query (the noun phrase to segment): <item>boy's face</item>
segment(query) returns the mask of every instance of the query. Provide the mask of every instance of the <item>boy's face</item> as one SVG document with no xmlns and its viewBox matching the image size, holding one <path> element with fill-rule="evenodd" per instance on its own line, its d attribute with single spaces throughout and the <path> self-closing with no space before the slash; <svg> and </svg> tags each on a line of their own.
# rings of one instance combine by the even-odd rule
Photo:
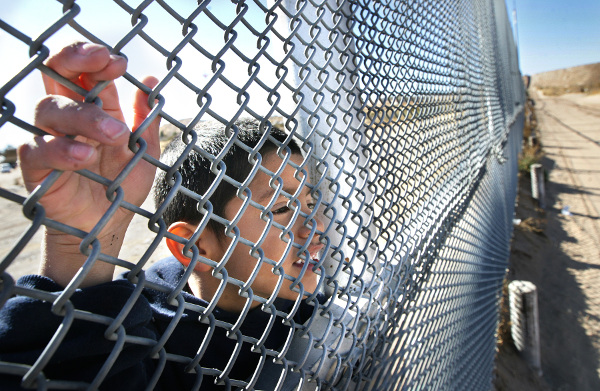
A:
<svg viewBox="0 0 600 391">
<path fill-rule="evenodd" d="M 264 232 L 269 223 L 261 218 L 261 210 L 251 205 L 248 206 L 237 224 L 241 237 L 254 243 L 259 243 L 265 258 L 276 261 L 287 275 L 297 277 L 301 274 L 305 261 L 305 256 L 299 254 L 299 248 L 292 246 L 290 238 L 293 234 L 293 241 L 301 246 L 308 242 L 307 250 L 311 259 L 318 261 L 319 253 L 323 247 L 319 240 L 319 234 L 324 228 L 322 222 L 316 219 L 305 223 L 306 218 L 299 214 L 293 222 L 294 210 L 288 207 L 289 198 L 281 193 L 273 200 L 276 191 L 268 184 L 272 177 L 259 170 L 249 186 L 253 200 L 263 206 L 272 205 L 273 221 L 290 230 L 286 238 L 288 243 L 281 238 L 282 230 L 273 224 L 265 234 Z M 251 285 L 253 294 L 266 298 L 272 296 L 281 277 L 273 273 L 273 266 L 265 261 L 261 262 L 251 254 L 251 246 L 238 242 L 225 267 L 229 276 L 245 282 L 252 278 L 254 269 L 260 266 Z M 296 170 L 287 163 L 280 175 L 282 182 L 282 190 L 291 195 L 295 195 L 300 187 L 298 199 L 301 203 L 301 211 L 309 215 L 314 207 L 314 201 L 307 186 L 300 188 L 301 183 L 295 176 Z M 228 283 L 219 301 L 219 308 L 241 310 L 247 299 L 238 295 L 239 287 Z M 312 294 L 317 288 L 318 276 L 312 270 L 312 265 L 308 264 L 301 281 L 305 292 Z M 278 172 L 283 160 L 275 153 L 267 153 L 263 158 L 262 165 L 272 172 Z M 242 200 L 235 196 L 225 207 L 225 218 L 233 220 L 243 204 Z M 283 278 L 277 297 L 295 300 L 299 294 L 290 289 L 291 281 Z M 295 153 L 290 159 L 297 164 L 301 164 L 303 158 Z M 231 242 L 229 238 L 223 246 L 223 254 Z M 318 231 L 311 235 L 311 227 L 314 223 Z M 302 179 L 302 173 L 298 176 Z"/>
</svg>

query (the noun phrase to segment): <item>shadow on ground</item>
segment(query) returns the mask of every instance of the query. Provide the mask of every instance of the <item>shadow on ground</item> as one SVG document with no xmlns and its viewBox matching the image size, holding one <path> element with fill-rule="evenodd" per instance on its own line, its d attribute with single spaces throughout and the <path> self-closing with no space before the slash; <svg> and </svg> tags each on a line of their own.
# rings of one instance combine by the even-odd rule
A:
<svg viewBox="0 0 600 391">
<path fill-rule="evenodd" d="M 598 267 L 586 263 L 574 261 L 561 250 L 560 243 L 568 241 L 576 243 L 578 239 L 569 236 L 563 228 L 566 217 L 562 215 L 561 210 L 554 207 L 558 194 L 578 191 L 567 186 L 546 183 L 546 210 L 539 209 L 531 196 L 529 175 L 521 174 L 519 196 L 515 217 L 522 221 L 514 230 L 509 269 L 507 277 L 508 281 L 517 280 L 531 281 L 537 286 L 538 292 L 542 365 L 543 377 L 538 377 L 527 365 L 516 350 L 508 334 L 508 323 L 505 318 L 500 331 L 500 340 L 495 383 L 496 390 L 600 390 L 600 379 L 597 374 L 600 358 L 585 330 L 581 325 L 581 318 L 587 315 L 585 297 L 570 269 L 578 270 Z M 544 158 L 542 163 L 547 172 L 555 166 L 551 159 Z"/>
</svg>

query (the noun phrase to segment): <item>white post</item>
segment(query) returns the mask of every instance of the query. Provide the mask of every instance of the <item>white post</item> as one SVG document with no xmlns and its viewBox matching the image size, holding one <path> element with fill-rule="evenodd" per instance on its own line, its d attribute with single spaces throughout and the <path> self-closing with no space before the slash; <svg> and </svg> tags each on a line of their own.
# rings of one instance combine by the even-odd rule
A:
<svg viewBox="0 0 600 391">
<path fill-rule="evenodd" d="M 512 281 L 509 285 L 509 293 L 511 332 L 515 347 L 520 351 L 531 366 L 540 376 L 542 373 L 540 347 L 539 321 L 537 291 L 536 286 L 532 283 L 528 281 Z"/>
<path fill-rule="evenodd" d="M 363 111 L 357 77 L 355 56 L 357 51 L 352 33 L 351 1 L 341 6 L 334 0 L 302 3 L 301 10 L 296 9 L 297 0 L 285 0 L 278 2 L 271 0 L 269 4 L 278 17 L 275 27 L 277 34 L 272 40 L 274 57 L 287 59 L 284 65 L 288 71 L 285 86 L 278 91 L 283 102 L 280 107 L 298 122 L 298 135 L 312 145 L 311 157 L 313 164 L 310 174 L 313 184 L 324 176 L 329 179 L 321 181 L 320 190 L 331 209 L 323 218 L 336 220 L 327 234 L 332 250 L 326 257 L 325 267 L 328 278 L 333 276 L 334 283 L 325 284 L 325 293 L 331 296 L 326 312 L 311 320 L 308 334 L 295 335 L 285 356 L 289 363 L 301 365 L 303 378 L 312 384 L 302 385 L 303 389 L 309 389 L 320 381 L 334 383 L 343 375 L 351 372 L 341 370 L 340 365 L 352 367 L 356 359 L 354 355 L 355 340 L 345 333 L 368 308 L 370 317 L 378 312 L 369 300 L 377 301 L 377 296 L 383 287 L 372 283 L 370 295 L 349 298 L 338 294 L 360 274 L 367 287 L 378 275 L 377 265 L 373 265 L 376 250 L 371 239 L 376 237 L 369 208 L 373 196 L 367 187 L 369 176 L 367 159 L 363 149 L 366 143 L 361 115 Z M 283 373 L 283 366 L 277 363 L 266 366 L 256 388 L 275 389 L 271 373 Z M 289 385 L 298 386 L 297 372 L 287 371 L 285 389 Z M 349 300 L 359 304 L 349 306 Z M 353 270 L 352 279 L 348 270 Z"/>
<path fill-rule="evenodd" d="M 544 181 L 543 168 L 541 164 L 532 164 L 530 167 L 531 179 L 531 183 L 532 197 L 537 200 L 540 208 L 545 209 L 545 186 Z"/>
<path fill-rule="evenodd" d="M 363 206 L 369 204 L 373 196 L 367 187 L 368 180 L 367 161 L 362 150 L 365 140 L 360 137 L 362 131 L 360 93 L 356 79 L 356 63 L 354 59 L 357 50 L 352 32 L 350 1 L 341 7 L 336 0 L 327 0 L 315 3 L 304 2 L 301 12 L 302 16 L 298 18 L 297 0 L 283 0 L 276 8 L 278 19 L 275 28 L 279 34 L 290 37 L 287 49 L 292 51 L 286 65 L 290 72 L 287 79 L 289 85 L 295 87 L 296 91 L 280 91 L 280 95 L 293 94 L 302 101 L 296 117 L 299 121 L 299 134 L 313 145 L 314 164 L 310 173 L 314 183 L 324 174 L 330 178 L 337 178 L 337 182 L 324 181 L 321 187 L 326 201 L 334 207 L 336 212 L 335 220 L 344 221 L 344 234 L 328 231 L 336 255 L 327 260 L 327 270 L 337 270 L 340 262 L 351 261 L 354 270 L 361 271 L 364 267 L 367 259 L 372 262 L 375 252 L 366 237 L 376 237 L 375 228 L 370 225 L 369 211 Z M 346 273 L 338 273 L 336 280 L 341 288 L 350 282 Z M 274 51 L 284 52 L 285 48 L 276 46 L 280 39 L 272 39 Z M 373 278 L 373 271 L 364 273 L 364 281 Z M 363 234 L 365 229 L 371 231 L 369 236 Z M 352 246 L 347 242 L 349 238 L 354 238 Z M 289 97 L 282 96 L 282 101 L 289 101 Z M 344 236 L 347 243 L 340 242 Z M 269 6 L 278 2 L 270 1 Z M 345 219 L 349 212 L 351 217 Z"/>
</svg>

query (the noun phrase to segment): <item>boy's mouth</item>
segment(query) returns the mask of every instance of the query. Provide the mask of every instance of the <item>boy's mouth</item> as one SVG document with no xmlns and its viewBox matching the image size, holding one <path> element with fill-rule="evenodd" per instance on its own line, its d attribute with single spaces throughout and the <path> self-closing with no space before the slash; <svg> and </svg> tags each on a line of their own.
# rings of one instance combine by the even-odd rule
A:
<svg viewBox="0 0 600 391">
<path fill-rule="evenodd" d="M 319 262 L 320 258 L 320 251 L 317 251 L 317 252 L 310 254 L 311 264 L 316 264 Z M 305 259 L 299 259 L 293 263 L 293 266 L 301 268 L 304 267 L 305 261 L 306 263 Z M 307 270 L 308 271 L 312 272 L 312 267 L 308 267 Z"/>
<path fill-rule="evenodd" d="M 294 265 L 299 266 L 303 266 L 305 262 L 305 261 L 301 259 L 302 260 L 299 260 L 295 262 L 294 261 Z"/>
<path fill-rule="evenodd" d="M 293 263 L 293 266 L 297 268 L 302 269 L 304 266 L 305 262 L 306 261 L 301 259 Z M 307 267 L 306 273 L 313 273 L 311 265 L 308 266 L 310 267 Z M 318 259 L 313 258 L 311 263 L 316 262 L 314 263 L 318 262 Z"/>
</svg>

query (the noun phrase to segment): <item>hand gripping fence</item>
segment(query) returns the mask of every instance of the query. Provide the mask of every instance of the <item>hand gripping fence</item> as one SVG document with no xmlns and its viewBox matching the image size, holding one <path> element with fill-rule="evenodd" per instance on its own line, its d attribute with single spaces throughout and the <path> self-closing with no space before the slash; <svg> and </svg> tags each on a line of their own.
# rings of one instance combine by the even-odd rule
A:
<svg viewBox="0 0 600 391">
<path fill-rule="evenodd" d="M 44 64 L 69 39 L 99 43 L 128 59 L 127 73 L 116 82 L 119 90 L 141 89 L 149 95 L 150 113 L 130 137 L 131 158 L 118 175 L 108 178 L 87 169 L 76 172 L 85 179 L 103 184 L 110 206 L 89 232 L 48 217 L 42 200 L 64 173 L 55 170 L 29 194 L 16 182 L 2 181 L 0 207 L 15 214 L 3 222 L 0 252 L 0 389 L 104 389 L 411 390 L 482 390 L 491 388 L 501 290 L 509 252 L 516 187 L 517 159 L 521 146 L 524 94 L 512 32 L 503 0 L 390 1 L 345 0 L 193 1 L 150 0 L 48 1 L 0 10 L 2 59 L 0 134 L 3 141 L 17 134 L 46 135 L 46 130 L 35 126 L 30 114 L 42 94 L 39 71 L 79 94 L 83 101 L 103 107 L 99 95 L 108 83 L 103 81 L 88 91 Z M 178 194 L 192 199 L 202 218 L 191 239 L 182 244 L 192 261 L 171 284 L 159 283 L 148 271 L 160 258 L 165 238 L 178 239 L 165 224 L 165 208 Z M 39 234 L 47 227 L 82 239 L 79 248 L 87 260 L 65 288 L 53 289 L 51 281 L 22 276 L 34 271 L 39 258 Z M 161 206 L 129 204 L 122 186 L 137 165 L 150 163 L 169 180 L 170 190 Z M 291 232 L 298 221 L 324 246 L 320 259 L 304 263 L 300 276 L 287 275 L 283 259 L 269 259 L 268 234 L 275 232 L 288 252 L 308 254 L 311 250 Z M 145 227 L 125 242 L 120 257 L 107 255 L 97 236 L 120 209 L 130 210 Z M 187 188 L 179 170 L 192 150 L 210 160 L 215 179 L 203 195 Z M 144 134 L 157 116 L 161 118 L 161 136 L 183 140 L 182 154 L 169 163 L 149 155 Z M 275 222 L 273 202 L 260 204 L 250 189 L 252 181 L 265 173 L 273 178 L 268 186 L 286 198 L 292 216 L 288 225 Z M 205 259 L 194 244 L 211 220 L 223 224 L 231 244 L 221 259 Z M 208 265 L 213 276 L 221 282 L 214 300 L 194 301 L 188 287 L 195 265 Z M 221 182 L 235 185 L 240 206 L 231 219 L 217 213 L 209 199 Z M 276 277 L 278 292 L 291 288 L 305 294 L 281 308 L 276 294 L 258 295 L 254 283 L 265 269 Z M 225 128 L 228 142 L 224 149 L 213 153 L 196 144 L 205 122 Z M 102 286 L 84 288 L 80 286 L 94 265 L 113 264 L 126 276 Z M 225 162 L 228 149 L 236 145 L 244 150 L 253 169 L 242 180 L 232 177 Z M 231 285 L 247 305 L 232 317 L 223 317 L 218 298 Z M 239 140 L 239 120 L 250 117 L 265 134 L 254 148 Z M 245 280 L 234 276 L 231 261 L 239 248 L 252 256 L 256 266 Z M 241 234 L 240 221 L 254 211 L 260 212 L 265 230 L 253 241 Z M 274 170 L 267 169 L 259 148 L 269 139 L 278 145 L 278 154 L 286 163 Z M 301 186 L 294 193 L 282 188 L 284 167 L 291 167 Z M 306 293 L 300 279 L 312 269 L 316 273 L 318 290 Z M 165 308 L 136 323 L 154 298 L 162 298 Z M 287 151 L 292 139 L 303 149 L 303 160 L 292 162 Z M 111 312 L 79 299 L 87 294 L 99 302 L 110 302 Z M 307 212 L 299 207 L 307 190 L 317 205 Z M 139 81 L 149 73 L 160 81 L 152 90 Z M 287 132 L 286 141 L 275 140 L 268 134 L 277 127 Z M 258 312 L 263 322 L 257 332 L 246 331 Z M 223 351 L 228 352 L 225 361 L 212 360 Z M 319 214 L 323 230 L 314 227 Z M 272 344 L 277 329 L 279 344 Z"/>
</svg>

